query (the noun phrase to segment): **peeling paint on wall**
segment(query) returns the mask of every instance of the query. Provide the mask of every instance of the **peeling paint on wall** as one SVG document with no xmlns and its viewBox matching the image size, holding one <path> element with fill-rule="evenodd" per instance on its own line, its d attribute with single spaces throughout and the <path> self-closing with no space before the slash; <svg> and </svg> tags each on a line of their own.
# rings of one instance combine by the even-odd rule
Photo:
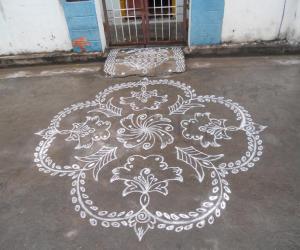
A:
<svg viewBox="0 0 300 250">
<path fill-rule="evenodd" d="M 86 51 L 86 47 L 91 45 L 91 43 L 84 37 L 80 37 L 80 38 L 73 40 L 72 43 L 73 47 L 81 49 L 80 50 L 80 52 L 84 52 Z"/>
</svg>

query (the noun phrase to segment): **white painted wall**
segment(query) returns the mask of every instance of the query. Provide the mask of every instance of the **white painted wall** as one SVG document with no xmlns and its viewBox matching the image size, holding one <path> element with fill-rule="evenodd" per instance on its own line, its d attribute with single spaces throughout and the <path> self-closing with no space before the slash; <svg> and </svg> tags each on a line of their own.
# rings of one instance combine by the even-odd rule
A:
<svg viewBox="0 0 300 250">
<path fill-rule="evenodd" d="M 286 39 L 291 43 L 300 43 L 300 0 L 241 0 L 225 0 L 225 5 L 222 32 L 222 42 L 232 42 L 237 43 L 259 41 L 267 41 L 279 39 Z"/>
<path fill-rule="evenodd" d="M 285 0 L 225 0 L 225 5 L 222 32 L 222 42 L 249 42 L 261 40 L 273 40 L 277 38 L 279 34 L 280 26 L 283 13 L 283 8 Z"/>
<path fill-rule="evenodd" d="M 60 5 L 59 0 L 0 0 L 0 55 L 39 52 L 49 52 L 59 50 L 71 50 L 72 46 L 69 36 L 68 30 L 62 7 Z"/>
<path fill-rule="evenodd" d="M 292 23 L 292 27 L 294 27 L 288 33 L 287 38 L 289 42 L 294 43 L 300 43 L 300 1 L 297 1 L 296 5 L 295 7 L 296 11 L 293 16 L 294 18 Z"/>
<path fill-rule="evenodd" d="M 41 52 L 64 51 L 71 50 L 72 46 L 69 36 L 68 30 L 62 8 L 58 0 L 0 0 L 0 55 Z M 292 43 L 300 43 L 300 0 L 225 0 L 224 17 L 222 31 L 222 42 L 230 42 L 241 43 L 239 42 L 265 41 L 277 39 L 286 39 Z M 103 26 L 103 16 L 101 4 L 101 0 L 96 0 L 96 9 L 98 18 L 101 37 L 102 47 L 105 48 L 105 42 Z M 119 7 L 119 0 L 107 0 L 108 5 L 112 2 Z"/>
<path fill-rule="evenodd" d="M 103 10 L 103 5 L 101 0 L 95 0 L 95 7 L 98 23 L 100 37 L 102 50 L 105 50 L 106 46 L 105 32 L 104 27 L 104 22 L 105 18 Z"/>
<path fill-rule="evenodd" d="M 286 5 L 281 31 L 280 38 L 282 39 L 286 39 L 291 43 L 299 43 L 300 41 L 300 0 L 287 0 Z"/>
</svg>

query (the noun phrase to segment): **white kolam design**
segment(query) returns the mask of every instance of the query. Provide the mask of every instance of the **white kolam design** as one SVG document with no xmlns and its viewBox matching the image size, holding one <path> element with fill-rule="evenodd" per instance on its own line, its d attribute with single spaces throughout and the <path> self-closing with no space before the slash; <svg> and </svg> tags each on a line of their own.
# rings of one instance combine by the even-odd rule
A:
<svg viewBox="0 0 300 250">
<path fill-rule="evenodd" d="M 167 95 L 159 95 L 157 90 L 147 91 L 147 87 L 146 86 L 142 86 L 140 91 L 137 92 L 133 91 L 131 92 L 131 96 L 127 97 L 121 97 L 120 100 L 120 104 L 129 104 L 132 109 L 132 110 L 136 111 L 143 110 L 155 110 L 159 109 L 160 105 L 168 101 L 167 97 L 169 96 Z"/>
<path fill-rule="evenodd" d="M 226 127 L 225 125 L 226 119 L 214 119 L 210 117 L 211 113 L 195 113 L 193 118 L 188 120 L 182 120 L 181 125 L 183 129 L 181 134 L 187 139 L 193 140 L 200 141 L 201 146 L 206 148 L 210 146 L 217 147 L 222 146 L 216 141 L 223 139 L 229 140 L 231 137 L 227 135 L 227 131 L 236 131 L 240 129 L 232 126 Z"/>
<path fill-rule="evenodd" d="M 174 47 L 170 48 L 146 48 L 124 49 L 112 49 L 109 53 L 104 66 L 104 71 L 107 75 L 112 76 L 117 76 L 116 68 L 119 66 L 126 66 L 128 71 L 140 72 L 145 75 L 149 73 L 150 70 L 157 68 L 165 62 L 172 60 L 175 62 L 174 69 L 169 69 L 169 72 L 185 72 L 185 65 L 184 54 L 182 49 L 178 47 Z M 124 71 L 121 75 L 125 75 Z"/>
<path fill-rule="evenodd" d="M 133 229 L 139 240 L 142 240 L 145 234 L 157 229 L 178 232 L 201 228 L 208 224 L 213 224 L 227 205 L 231 191 L 229 187 L 228 176 L 250 170 L 260 158 L 263 150 L 262 140 L 259 134 L 267 127 L 255 123 L 247 110 L 232 100 L 212 95 L 199 96 L 194 89 L 184 83 L 170 80 L 150 80 L 146 78 L 140 81 L 117 84 L 109 87 L 98 94 L 94 100 L 72 105 L 55 115 L 48 127 L 37 133 L 42 139 L 37 145 L 34 160 L 39 171 L 54 176 L 64 177 L 70 184 L 70 194 L 76 211 L 81 218 L 88 220 L 92 226 L 100 225 L 106 228 L 128 227 Z M 195 194 L 202 191 L 201 201 L 195 202 L 194 206 L 185 209 L 176 207 L 176 202 L 167 208 L 160 202 L 155 202 L 155 199 L 180 199 L 178 192 L 184 189 L 186 183 L 193 186 Z M 119 208 L 108 208 L 102 200 L 104 196 L 93 196 L 94 190 L 115 192 L 114 198 Z M 127 199 L 132 199 L 138 206 L 129 209 Z M 241 145 L 243 141 L 245 146 L 232 148 L 232 145 Z M 156 103 L 160 108 L 151 108 Z M 64 153 L 59 157 L 58 151 Z M 190 197 L 188 192 L 184 198 Z M 104 181 L 106 186 L 100 186 Z"/>
<path fill-rule="evenodd" d="M 64 141 L 77 141 L 77 145 L 76 145 L 75 149 L 89 148 L 93 145 L 94 141 L 106 140 L 111 136 L 109 131 L 111 124 L 109 121 L 104 121 L 100 120 L 99 116 L 86 116 L 85 121 L 83 122 L 76 122 L 72 124 L 72 129 L 68 130 L 60 130 L 55 128 L 48 130 L 50 129 L 42 130 L 36 134 L 46 137 L 50 132 L 51 136 L 58 134 L 65 134 L 69 136 Z"/>
<path fill-rule="evenodd" d="M 123 126 L 117 131 L 118 135 L 117 139 L 127 148 L 134 148 L 140 145 L 146 150 L 150 149 L 156 144 L 160 144 L 160 148 L 163 149 L 169 144 L 171 144 L 174 142 L 174 138 L 170 133 L 175 128 L 170 124 L 172 120 L 165 118 L 160 114 L 155 114 L 149 117 L 145 114 L 140 114 L 135 117 L 134 114 L 131 114 L 126 117 L 121 119 L 119 123 Z"/>
<path fill-rule="evenodd" d="M 117 59 L 116 62 L 120 64 L 123 64 L 135 70 L 141 70 L 144 74 L 148 73 L 149 69 L 155 68 L 162 64 L 164 62 L 168 60 L 169 60 L 169 54 L 168 49 L 164 48 L 148 48 L 146 49 L 142 48 L 140 49 L 135 49 L 129 50 L 125 53 L 127 54 L 124 59 Z"/>
</svg>

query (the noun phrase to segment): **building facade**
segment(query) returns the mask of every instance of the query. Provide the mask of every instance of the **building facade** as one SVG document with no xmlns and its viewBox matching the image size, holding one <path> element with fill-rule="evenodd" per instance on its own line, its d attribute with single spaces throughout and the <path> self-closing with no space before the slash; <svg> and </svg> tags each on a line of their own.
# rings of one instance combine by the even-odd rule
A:
<svg viewBox="0 0 300 250">
<path fill-rule="evenodd" d="M 241 43 L 259 41 L 286 40 L 291 43 L 300 43 L 300 0 L 251 0 L 137 0 L 28 0 L 24 1 L 14 0 L 0 0 L 0 55 L 61 51 L 89 52 L 106 50 L 106 47 L 136 45 L 169 45 L 174 44 L 191 46 L 202 45 L 209 45 L 225 43 Z"/>
</svg>

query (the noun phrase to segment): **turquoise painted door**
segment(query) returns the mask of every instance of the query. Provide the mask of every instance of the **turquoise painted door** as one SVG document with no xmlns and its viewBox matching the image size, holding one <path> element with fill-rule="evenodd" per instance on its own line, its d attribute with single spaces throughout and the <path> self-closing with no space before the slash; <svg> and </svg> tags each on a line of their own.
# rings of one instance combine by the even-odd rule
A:
<svg viewBox="0 0 300 250">
<path fill-rule="evenodd" d="M 190 44 L 193 45 L 206 45 L 217 44 L 221 43 L 221 39 L 222 27 L 224 11 L 224 0 L 191 0 L 191 11 Z"/>
<path fill-rule="evenodd" d="M 98 23 L 95 7 L 95 3 L 94 0 L 62 0 L 62 3 L 69 31 L 73 46 L 73 50 L 76 52 L 84 52 L 101 51 L 102 49 L 99 32 Z"/>
</svg>

